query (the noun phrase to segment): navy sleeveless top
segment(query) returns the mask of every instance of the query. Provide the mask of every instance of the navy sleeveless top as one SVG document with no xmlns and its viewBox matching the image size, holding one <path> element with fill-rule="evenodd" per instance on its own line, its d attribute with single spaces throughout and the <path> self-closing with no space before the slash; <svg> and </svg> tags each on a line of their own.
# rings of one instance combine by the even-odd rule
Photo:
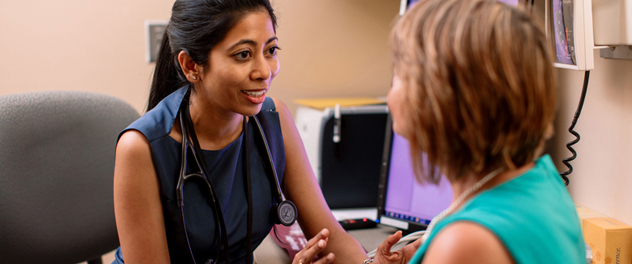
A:
<svg viewBox="0 0 632 264">
<path fill-rule="evenodd" d="M 165 227 L 171 263 L 191 263 L 191 257 L 184 232 L 181 213 L 176 201 L 176 186 L 178 182 L 181 158 L 181 144 L 169 136 L 188 87 L 183 87 L 165 98 L 157 106 L 134 122 L 121 133 L 131 130 L 138 130 L 146 137 L 150 144 L 153 162 L 160 184 L 160 194 L 164 215 Z M 231 263 L 245 263 L 246 255 L 253 252 L 246 252 L 247 220 L 248 209 L 244 160 L 244 137 L 243 131 L 241 136 L 223 149 L 215 151 L 203 150 L 210 180 L 218 196 L 225 222 L 229 245 Z M 221 243 L 215 233 L 216 224 L 207 189 L 195 181 L 187 181 L 184 186 L 184 213 L 188 237 L 197 263 L 203 263 L 216 256 L 217 243 Z M 255 122 L 248 122 L 246 127 L 248 137 L 251 178 L 252 184 L 253 218 L 252 249 L 256 248 L 267 235 L 273 226 L 269 214 L 273 201 L 272 183 L 264 168 L 268 166 L 265 148 L 261 143 L 259 134 L 253 126 Z M 285 154 L 279 116 L 271 98 L 266 98 L 260 112 L 257 116 L 262 126 L 267 138 L 279 181 L 282 182 L 285 169 Z M 112 263 L 124 263 L 120 247 L 116 253 L 116 260 Z M 222 250 L 219 263 L 225 263 L 224 251 Z"/>
</svg>

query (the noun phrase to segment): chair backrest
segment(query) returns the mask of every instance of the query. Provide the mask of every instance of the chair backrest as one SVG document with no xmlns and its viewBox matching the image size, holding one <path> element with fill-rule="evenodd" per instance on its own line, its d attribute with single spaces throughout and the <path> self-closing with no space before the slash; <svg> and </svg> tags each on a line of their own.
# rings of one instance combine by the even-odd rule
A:
<svg viewBox="0 0 632 264">
<path fill-rule="evenodd" d="M 50 91 L 0 96 L 0 263 L 74 263 L 95 259 L 119 246 L 114 216 L 113 201 L 113 175 L 115 146 L 119 132 L 140 116 L 128 103 L 107 95 L 86 92 L 68 91 Z"/>
</svg>

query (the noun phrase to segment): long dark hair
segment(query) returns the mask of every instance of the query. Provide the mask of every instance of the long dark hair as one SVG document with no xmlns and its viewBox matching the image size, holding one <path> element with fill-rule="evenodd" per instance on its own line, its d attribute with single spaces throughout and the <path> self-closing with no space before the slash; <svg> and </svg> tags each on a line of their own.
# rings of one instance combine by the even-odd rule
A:
<svg viewBox="0 0 632 264">
<path fill-rule="evenodd" d="M 148 101 L 147 111 L 151 110 L 164 98 L 179 88 L 190 83 L 183 74 L 176 56 L 181 50 L 188 53 L 194 62 L 200 65 L 208 65 L 208 57 L 211 49 L 224 39 L 229 30 L 247 13 L 263 9 L 269 13 L 274 28 L 276 29 L 276 17 L 269 0 L 177 0 L 173 5 L 171 18 L 163 37 L 155 68 Z"/>
</svg>

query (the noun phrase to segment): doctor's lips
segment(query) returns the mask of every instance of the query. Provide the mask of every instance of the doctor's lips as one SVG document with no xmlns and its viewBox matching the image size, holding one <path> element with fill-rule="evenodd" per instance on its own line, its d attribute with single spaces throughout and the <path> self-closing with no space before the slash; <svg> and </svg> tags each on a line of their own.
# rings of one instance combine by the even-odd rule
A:
<svg viewBox="0 0 632 264">
<path fill-rule="evenodd" d="M 258 90 L 243 90 L 241 91 L 244 96 L 245 96 L 247 100 L 254 104 L 259 104 L 263 102 L 265 100 L 265 96 L 267 92 L 267 89 L 260 89 Z"/>
</svg>

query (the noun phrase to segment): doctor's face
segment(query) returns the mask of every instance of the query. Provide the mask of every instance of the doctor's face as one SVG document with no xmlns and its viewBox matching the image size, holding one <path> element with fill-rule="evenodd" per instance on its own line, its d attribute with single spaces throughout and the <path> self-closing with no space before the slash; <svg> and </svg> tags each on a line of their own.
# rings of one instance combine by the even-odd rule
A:
<svg viewBox="0 0 632 264">
<path fill-rule="evenodd" d="M 248 116 L 258 114 L 271 83 L 274 78 L 278 73 L 280 68 L 277 52 L 278 48 L 278 40 L 271 20 L 268 13 L 264 11 L 258 11 L 246 15 L 228 32 L 225 38 L 210 51 L 209 60 L 209 69 L 205 71 L 201 83 L 201 88 L 208 100 L 226 110 Z"/>
</svg>

